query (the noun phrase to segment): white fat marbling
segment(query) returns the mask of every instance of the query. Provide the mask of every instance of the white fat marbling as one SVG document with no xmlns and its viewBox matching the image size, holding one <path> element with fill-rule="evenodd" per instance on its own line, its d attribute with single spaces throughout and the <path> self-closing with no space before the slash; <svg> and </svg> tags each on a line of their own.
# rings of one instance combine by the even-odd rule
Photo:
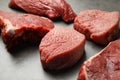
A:
<svg viewBox="0 0 120 80">
<path fill-rule="evenodd" d="M 12 35 L 16 34 L 15 33 L 15 29 L 11 23 L 10 21 L 5 19 L 4 21 L 6 25 L 6 32 Z"/>
</svg>

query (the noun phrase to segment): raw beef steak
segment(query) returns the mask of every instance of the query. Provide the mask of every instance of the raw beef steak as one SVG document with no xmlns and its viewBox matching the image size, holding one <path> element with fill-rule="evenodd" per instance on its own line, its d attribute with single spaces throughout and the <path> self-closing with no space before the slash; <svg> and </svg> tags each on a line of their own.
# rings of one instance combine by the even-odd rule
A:
<svg viewBox="0 0 120 80">
<path fill-rule="evenodd" d="M 119 29 L 118 30 L 119 20 L 119 12 L 109 12 L 97 10 L 84 10 L 86 11 L 81 11 L 75 19 L 74 24 L 74 29 L 86 35 L 87 39 L 90 39 L 97 43 L 104 45 L 108 44 L 111 41 L 117 38 L 118 33 Z"/>
<path fill-rule="evenodd" d="M 66 68 L 71 66 L 75 64 L 81 57 L 83 55 L 85 42 L 85 36 L 82 34 L 78 32 L 73 29 L 63 28 L 54 28 L 54 29 L 47 33 L 42 40 L 40 45 L 39 48 L 41 61 L 44 69 L 51 70 L 58 70 Z"/>
<path fill-rule="evenodd" d="M 31 42 L 35 43 L 39 41 L 40 41 L 40 40 L 47 32 L 54 27 L 54 25 L 51 20 L 50 20 L 46 18 L 37 16 L 30 14 L 21 14 L 9 12 L 6 12 L 0 11 L 0 28 L 2 31 L 2 36 L 3 40 L 9 49 L 10 48 L 11 48 L 20 44 L 23 44 L 23 42 Z"/>
<path fill-rule="evenodd" d="M 64 0 L 11 0 L 9 4 L 9 7 L 16 9 L 22 9 L 27 12 L 30 13 L 34 14 L 47 16 L 52 19 L 60 17 L 62 17 L 65 22 L 69 22 L 73 21 L 76 16 L 76 15 L 73 11 L 70 5 Z"/>
<path fill-rule="evenodd" d="M 117 41 L 110 42 L 109 45 L 100 52 L 83 63 L 82 67 L 81 68 L 78 76 L 78 80 L 120 80 L 120 40 L 115 40 Z"/>
</svg>

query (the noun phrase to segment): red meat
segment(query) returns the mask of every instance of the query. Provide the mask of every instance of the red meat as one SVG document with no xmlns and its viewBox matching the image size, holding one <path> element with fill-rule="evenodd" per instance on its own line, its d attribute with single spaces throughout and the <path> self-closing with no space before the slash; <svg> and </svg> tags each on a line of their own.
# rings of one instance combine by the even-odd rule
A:
<svg viewBox="0 0 120 80">
<path fill-rule="evenodd" d="M 0 27 L 2 30 L 2 35 L 3 41 L 4 41 L 8 48 L 9 49 L 20 44 L 23 44 L 23 42 L 31 42 L 35 43 L 39 41 L 40 41 L 40 40 L 47 32 L 54 27 L 54 25 L 51 20 L 50 20 L 46 18 L 33 15 L 29 14 L 19 14 L 10 12 L 6 12 L 0 11 Z"/>
<path fill-rule="evenodd" d="M 97 43 L 104 45 L 108 44 L 111 41 L 117 38 L 118 33 L 119 29 L 118 30 L 119 20 L 119 12 L 109 12 L 97 10 L 84 10 L 86 11 L 81 11 L 75 19 L 74 24 L 74 29 L 86 35 L 87 39 L 90 39 Z"/>
<path fill-rule="evenodd" d="M 27 12 L 30 13 L 34 14 L 47 16 L 52 19 L 60 17 L 62 17 L 65 22 L 69 22 L 73 21 L 76 16 L 76 15 L 73 11 L 70 5 L 64 0 L 11 0 L 9 4 L 9 7 L 16 9 L 22 9 Z"/>
<path fill-rule="evenodd" d="M 80 59 L 83 54 L 85 42 L 85 36 L 82 34 L 81 34 L 73 29 L 63 28 L 54 28 L 54 29 L 47 33 L 44 38 L 43 38 L 39 47 L 41 61 L 44 69 L 51 70 L 58 70 L 63 69 L 69 67 L 73 65 Z"/>
<path fill-rule="evenodd" d="M 120 45 L 120 40 L 115 40 L 117 41 L 110 42 L 109 45 L 97 54 L 86 61 L 84 62 L 81 68 L 78 76 L 78 80 L 120 80 L 120 47 L 119 43 Z"/>
</svg>

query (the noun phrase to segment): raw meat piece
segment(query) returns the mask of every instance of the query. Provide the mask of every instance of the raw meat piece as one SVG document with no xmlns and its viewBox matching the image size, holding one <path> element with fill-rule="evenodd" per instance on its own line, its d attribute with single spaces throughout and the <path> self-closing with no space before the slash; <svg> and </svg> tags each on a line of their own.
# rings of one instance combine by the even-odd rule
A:
<svg viewBox="0 0 120 80">
<path fill-rule="evenodd" d="M 109 45 L 97 54 L 86 61 L 84 62 L 81 68 L 78 76 L 78 80 L 120 80 L 120 40 L 115 40 L 117 41 L 110 42 Z"/>
<path fill-rule="evenodd" d="M 75 64 L 81 57 L 83 55 L 85 42 L 85 36 L 82 34 L 78 32 L 73 29 L 63 28 L 54 28 L 54 29 L 47 33 L 44 38 L 43 38 L 39 47 L 41 61 L 44 69 L 51 70 L 58 70 L 66 68 L 71 66 Z"/>
<path fill-rule="evenodd" d="M 39 41 L 40 41 L 40 40 L 47 32 L 54 27 L 54 25 L 52 21 L 46 18 L 37 16 L 30 14 L 21 14 L 9 12 L 6 12 L 0 11 L 0 28 L 2 31 L 2 36 L 3 40 L 7 46 L 8 48 L 9 49 L 20 44 L 23 44 L 23 42 L 31 42 L 35 43 Z"/>
<path fill-rule="evenodd" d="M 52 19 L 60 17 L 62 17 L 65 22 L 69 22 L 73 21 L 76 16 L 76 15 L 73 11 L 70 5 L 64 0 L 11 0 L 9 4 L 9 7 L 16 9 L 22 9 L 27 12 L 30 13 L 34 14 L 47 16 Z"/>
<path fill-rule="evenodd" d="M 119 29 L 118 30 L 119 22 L 119 12 L 109 12 L 97 10 L 84 10 L 86 11 L 81 11 L 75 19 L 74 24 L 74 29 L 86 35 L 87 39 L 90 39 L 97 43 L 104 45 L 108 44 L 111 41 L 117 38 L 118 33 Z"/>
</svg>

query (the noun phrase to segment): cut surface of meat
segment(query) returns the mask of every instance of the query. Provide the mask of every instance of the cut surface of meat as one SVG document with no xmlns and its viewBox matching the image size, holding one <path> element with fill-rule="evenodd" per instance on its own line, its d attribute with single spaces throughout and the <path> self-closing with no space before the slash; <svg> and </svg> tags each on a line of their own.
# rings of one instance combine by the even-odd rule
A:
<svg viewBox="0 0 120 80">
<path fill-rule="evenodd" d="M 64 0 L 11 0 L 9 4 L 9 7 L 16 9 L 22 9 L 27 12 L 29 13 L 36 14 L 41 16 L 42 15 L 47 16 L 52 19 L 60 17 L 62 17 L 62 18 L 65 22 L 69 22 L 73 21 L 76 16 L 76 15 L 73 11 L 70 5 Z"/>
<path fill-rule="evenodd" d="M 118 36 L 119 28 L 118 30 L 119 26 L 118 28 L 119 24 L 119 12 L 109 12 L 98 10 L 84 10 L 86 11 L 81 11 L 75 19 L 74 22 L 74 29 L 86 35 L 87 39 L 92 40 L 97 43 L 102 44 L 100 45 L 105 45 L 109 43 L 110 41 L 115 40 Z"/>
<path fill-rule="evenodd" d="M 106 48 L 105 48 L 100 52 L 83 63 L 82 68 L 81 66 L 80 70 L 78 77 L 78 80 L 120 80 L 120 44 L 119 46 L 120 42 L 120 39 L 115 41 L 110 42 Z"/>
<path fill-rule="evenodd" d="M 39 47 L 40 55 L 41 62 L 43 66 L 44 69 L 49 70 L 60 70 L 65 68 L 70 67 L 76 63 L 81 57 L 83 55 L 85 42 L 85 36 L 82 34 L 78 32 L 73 29 L 63 28 L 62 27 L 60 28 L 58 27 L 53 29 L 45 35 L 41 42 Z"/>
<path fill-rule="evenodd" d="M 54 25 L 52 21 L 46 18 L 37 16 L 30 14 L 21 14 L 9 12 L 6 12 L 0 11 L 0 28 L 2 32 L 2 36 L 3 40 L 9 49 L 10 48 L 11 48 L 20 44 L 23 44 L 23 42 L 31 42 L 35 43 L 39 41 L 40 41 L 41 38 L 54 27 Z"/>
</svg>

